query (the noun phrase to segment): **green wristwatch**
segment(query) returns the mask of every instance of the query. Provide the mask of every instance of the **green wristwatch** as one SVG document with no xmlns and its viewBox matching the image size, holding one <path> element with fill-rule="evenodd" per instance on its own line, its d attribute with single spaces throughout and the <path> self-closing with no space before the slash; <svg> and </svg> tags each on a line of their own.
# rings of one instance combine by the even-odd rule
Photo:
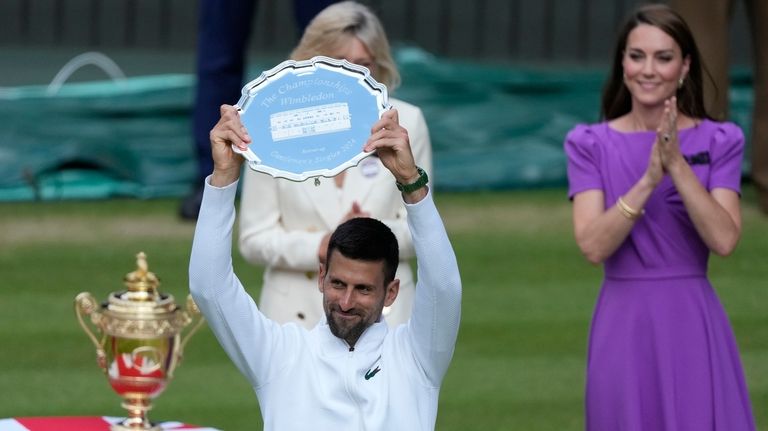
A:
<svg viewBox="0 0 768 431">
<path fill-rule="evenodd" d="M 428 181 L 428 176 L 426 172 L 421 168 L 417 166 L 417 171 L 419 175 L 418 179 L 414 182 L 410 184 L 402 184 L 396 181 L 397 189 L 403 193 L 410 193 L 415 191 L 427 185 Z"/>
</svg>

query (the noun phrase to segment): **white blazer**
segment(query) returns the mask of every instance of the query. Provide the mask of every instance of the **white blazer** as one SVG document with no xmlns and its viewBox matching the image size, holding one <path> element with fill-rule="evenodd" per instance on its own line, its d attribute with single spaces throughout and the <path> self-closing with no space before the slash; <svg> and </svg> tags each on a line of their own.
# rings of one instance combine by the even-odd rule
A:
<svg viewBox="0 0 768 431">
<path fill-rule="evenodd" d="M 405 207 L 392 175 L 374 155 L 362 160 L 359 165 L 346 171 L 343 187 L 339 189 L 332 178 L 321 178 L 318 186 L 311 180 L 301 182 L 279 179 L 246 168 L 243 177 L 240 217 L 239 250 L 244 259 L 252 264 L 265 266 L 264 280 L 258 307 L 267 317 L 279 323 L 296 322 L 311 330 L 324 315 L 318 284 L 319 259 L 318 250 L 323 237 L 334 230 L 356 201 L 371 217 L 381 220 L 390 227 L 398 240 L 401 260 L 397 273 L 400 283 L 400 291 L 394 304 L 385 313 L 387 322 L 392 325 L 405 322 L 410 315 L 415 283 L 409 260 L 415 255 L 407 223 Z M 415 106 L 390 97 L 389 102 L 398 110 L 400 123 L 408 132 L 416 163 L 428 173 L 432 185 L 432 152 L 428 129 L 421 110 Z"/>
</svg>

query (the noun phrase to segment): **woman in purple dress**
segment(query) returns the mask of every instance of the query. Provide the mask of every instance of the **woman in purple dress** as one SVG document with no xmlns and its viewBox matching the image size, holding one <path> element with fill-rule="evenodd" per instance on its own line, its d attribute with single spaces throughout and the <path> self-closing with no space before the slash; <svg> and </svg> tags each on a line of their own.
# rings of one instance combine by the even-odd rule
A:
<svg viewBox="0 0 768 431">
<path fill-rule="evenodd" d="M 755 426 L 735 340 L 726 315 L 706 275 L 709 252 L 724 256 L 732 253 L 740 237 L 741 223 L 739 200 L 743 134 L 735 124 L 711 121 L 702 101 L 702 65 L 697 47 L 684 20 L 667 6 L 651 5 L 638 9 L 625 24 L 616 47 L 613 66 L 603 94 L 600 124 L 575 126 L 564 142 L 568 158 L 569 196 L 572 200 L 575 240 L 589 262 L 604 263 L 604 279 L 592 321 L 587 364 L 586 407 L 586 429 L 593 431 L 755 430 Z"/>
</svg>

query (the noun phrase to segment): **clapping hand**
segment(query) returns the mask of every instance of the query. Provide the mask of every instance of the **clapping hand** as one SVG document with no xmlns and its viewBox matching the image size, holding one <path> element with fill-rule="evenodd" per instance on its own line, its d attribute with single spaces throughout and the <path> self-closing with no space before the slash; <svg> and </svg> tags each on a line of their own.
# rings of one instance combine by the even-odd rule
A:
<svg viewBox="0 0 768 431">
<path fill-rule="evenodd" d="M 652 147 L 647 170 L 646 175 L 652 185 L 655 186 L 663 179 L 664 174 L 669 173 L 670 167 L 675 163 L 682 159 L 682 155 L 680 151 L 679 145 L 677 125 L 677 115 L 676 96 L 669 99 L 665 100 L 665 107 L 662 116 L 661 122 L 657 130 L 656 139 Z"/>
<path fill-rule="evenodd" d="M 362 208 L 359 203 L 355 201 L 352 205 L 349 211 L 347 212 L 339 223 L 340 224 L 345 222 L 351 219 L 361 217 L 370 217 L 370 213 L 362 210 Z M 321 263 L 326 263 L 327 256 L 326 256 L 328 244 L 331 234 L 329 231 L 322 239 L 320 245 L 318 249 L 318 258 Z"/>
<path fill-rule="evenodd" d="M 673 164 L 678 163 L 683 159 L 680 149 L 678 137 L 677 118 L 678 114 L 676 97 L 673 96 L 665 101 L 665 108 L 663 114 L 661 123 L 657 132 L 657 143 L 659 154 L 664 171 L 668 173 Z"/>
<path fill-rule="evenodd" d="M 342 221 L 342 223 L 354 218 L 365 217 L 370 217 L 370 213 L 362 210 L 362 208 L 359 203 L 355 201 L 349 211 L 345 215 Z"/>
</svg>

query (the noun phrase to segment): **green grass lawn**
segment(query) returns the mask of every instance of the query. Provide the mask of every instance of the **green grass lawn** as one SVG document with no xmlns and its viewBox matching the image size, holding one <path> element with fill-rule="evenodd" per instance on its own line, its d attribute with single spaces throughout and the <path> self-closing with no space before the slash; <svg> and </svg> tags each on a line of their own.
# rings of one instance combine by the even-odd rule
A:
<svg viewBox="0 0 768 431">
<path fill-rule="evenodd" d="M 562 189 L 469 194 L 440 194 L 436 196 L 460 263 L 464 288 L 463 319 L 456 352 L 441 394 L 437 425 L 438 430 L 583 430 L 583 384 L 588 326 L 601 275 L 600 268 L 589 265 L 580 255 L 572 239 L 569 204 Z M 161 289 L 182 301 L 187 293 L 187 267 L 194 225 L 177 220 L 175 200 L 113 200 L 98 202 L 76 202 L 0 204 L 0 416 L 124 415 L 120 402 L 97 367 L 94 347 L 79 327 L 73 309 L 73 299 L 79 292 L 90 291 L 101 301 L 111 292 L 123 289 L 122 276 L 135 269 L 135 253 L 146 251 L 151 269 L 162 279 Z M 756 213 L 752 191 L 747 188 L 744 200 L 744 235 L 737 251 L 728 259 L 712 258 L 710 275 L 732 320 L 738 340 L 759 429 L 768 431 L 768 263 L 768 219 Z M 180 420 L 234 431 L 262 429 L 255 396 L 205 327 L 189 342 L 185 357 L 167 391 L 158 398 L 150 415 L 153 420 Z M 235 267 L 241 279 L 257 296 L 262 270 L 246 265 L 236 252 Z"/>
</svg>

